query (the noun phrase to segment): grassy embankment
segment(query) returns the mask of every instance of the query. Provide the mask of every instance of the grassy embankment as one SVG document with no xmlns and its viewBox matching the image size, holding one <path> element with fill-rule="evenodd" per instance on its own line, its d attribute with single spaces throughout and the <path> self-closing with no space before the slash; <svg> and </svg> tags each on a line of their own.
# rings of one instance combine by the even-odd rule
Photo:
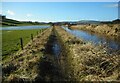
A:
<svg viewBox="0 0 120 83">
<path fill-rule="evenodd" d="M 66 59 L 64 60 L 66 64 L 64 64 L 66 69 L 70 70 L 66 73 L 72 78 L 76 80 L 74 81 L 113 81 L 120 80 L 120 54 L 108 54 L 105 47 L 101 46 L 102 45 L 96 46 L 95 47 L 92 43 L 86 42 L 82 41 L 84 40 L 78 39 L 72 35 L 71 35 L 64 30 L 59 27 L 56 27 L 56 31 L 57 30 L 59 35 L 64 43 L 65 48 L 66 47 L 68 53 L 69 54 L 65 56 L 67 57 L 63 59 Z"/>
<path fill-rule="evenodd" d="M 24 39 L 23 40 L 23 44 L 25 47 L 26 43 L 29 43 L 27 42 L 31 40 L 31 35 L 32 33 L 34 37 L 35 36 L 37 35 L 37 31 L 39 33 L 45 29 L 36 29 L 34 30 L 9 30 L 11 31 L 6 30 L 8 31 L 4 30 L 2 32 L 2 43 L 3 41 L 2 48 L 2 52 L 3 58 L 7 56 L 5 55 L 10 55 L 17 51 L 21 48 L 20 45 L 20 38 Z"/>
<path fill-rule="evenodd" d="M 2 62 L 3 66 L 2 67 L 3 71 L 2 76 L 3 74 L 3 82 L 8 82 L 23 81 L 34 81 L 38 79 L 36 78 L 40 78 L 38 80 L 41 78 L 39 74 L 40 70 L 39 71 L 40 58 L 43 57 L 45 46 L 45 45 L 47 42 L 49 36 L 51 32 L 51 29 L 50 28 L 41 33 L 30 42 L 24 47 L 24 50 L 19 51 L 13 55 L 8 58 L 10 59 L 3 60 L 3 64 Z"/>
</svg>

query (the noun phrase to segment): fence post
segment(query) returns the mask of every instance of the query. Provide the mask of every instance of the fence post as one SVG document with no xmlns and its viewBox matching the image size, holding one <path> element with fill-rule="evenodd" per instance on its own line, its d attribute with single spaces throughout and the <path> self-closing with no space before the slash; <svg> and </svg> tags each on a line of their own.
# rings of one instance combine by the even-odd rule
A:
<svg viewBox="0 0 120 83">
<path fill-rule="evenodd" d="M 33 34 L 31 34 L 31 39 L 33 42 Z"/>
<path fill-rule="evenodd" d="M 37 32 L 37 37 L 38 35 L 38 30 Z"/>
<path fill-rule="evenodd" d="M 21 48 L 23 51 L 23 41 L 21 37 L 20 40 Z"/>
</svg>

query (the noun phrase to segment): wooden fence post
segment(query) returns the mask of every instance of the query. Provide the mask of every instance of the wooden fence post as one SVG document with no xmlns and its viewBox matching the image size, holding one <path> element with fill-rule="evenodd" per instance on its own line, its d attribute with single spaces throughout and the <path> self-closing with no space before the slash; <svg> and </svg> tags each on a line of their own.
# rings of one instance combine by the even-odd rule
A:
<svg viewBox="0 0 120 83">
<path fill-rule="evenodd" d="M 31 34 L 31 39 L 33 42 L 33 34 Z"/>
<path fill-rule="evenodd" d="M 23 40 L 24 39 L 20 38 L 21 49 L 23 50 Z"/>
<path fill-rule="evenodd" d="M 37 32 L 37 37 L 38 35 L 38 30 Z"/>
</svg>

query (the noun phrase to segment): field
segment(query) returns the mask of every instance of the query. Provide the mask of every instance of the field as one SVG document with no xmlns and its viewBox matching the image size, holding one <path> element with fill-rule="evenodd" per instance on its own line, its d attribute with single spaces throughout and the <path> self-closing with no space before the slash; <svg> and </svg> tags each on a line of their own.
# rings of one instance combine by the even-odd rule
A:
<svg viewBox="0 0 120 83">
<path fill-rule="evenodd" d="M 22 50 L 9 57 L 9 59 L 4 59 L 2 64 L 5 66 L 2 66 L 3 71 L 3 75 L 4 75 L 2 79 L 8 82 L 9 80 L 9 83 L 12 78 L 13 80 L 17 80 L 18 79 L 19 81 L 19 76 L 25 78 L 24 82 L 25 81 L 29 81 L 35 79 L 36 76 L 39 76 L 39 70 L 38 66 L 41 60 L 40 59 L 43 55 L 44 46 L 46 43 L 48 39 L 49 34 L 51 33 L 51 29 L 48 29 L 46 33 L 44 33 L 44 31 L 41 33 L 36 37 L 34 37 L 33 41 L 29 42 L 25 48 L 23 49 L 25 50 Z M 5 78 L 9 76 L 6 76 L 6 74 L 7 74 L 10 74 L 11 72 L 10 78 Z M 15 75 L 15 79 L 14 79 L 14 75 Z"/>
<path fill-rule="evenodd" d="M 33 34 L 33 36 L 36 36 L 38 31 L 39 34 L 41 32 L 42 28 L 41 30 L 39 29 L 34 29 L 36 30 L 32 29 L 34 30 L 14 30 L 8 31 L 8 30 L 6 31 L 2 31 L 2 42 L 3 42 L 2 46 L 3 48 L 2 49 L 3 57 L 6 55 L 10 55 L 19 50 L 20 48 L 20 38 L 23 38 L 23 44 L 25 47 L 25 44 L 29 42 L 31 39 L 31 34 Z"/>
<path fill-rule="evenodd" d="M 119 64 L 120 58 L 119 53 L 111 53 L 111 54 L 107 52 L 107 48 L 101 45 L 96 46 L 93 44 L 89 42 L 85 42 L 85 41 L 79 38 L 78 38 L 71 34 L 67 32 L 60 26 L 55 26 L 47 29 L 36 37 L 34 37 L 33 41 L 29 42 L 25 47 L 24 50 L 21 50 L 17 52 L 12 56 L 9 57 L 9 59 L 4 59 L 2 64 L 3 74 L 3 78 L 2 78 L 4 82 L 31 82 L 35 82 L 42 81 L 46 82 L 51 81 L 74 81 L 78 82 L 85 81 L 116 81 L 120 80 L 120 74 L 119 70 L 120 70 Z M 59 47 L 60 45 L 60 49 L 59 51 Z"/>
</svg>

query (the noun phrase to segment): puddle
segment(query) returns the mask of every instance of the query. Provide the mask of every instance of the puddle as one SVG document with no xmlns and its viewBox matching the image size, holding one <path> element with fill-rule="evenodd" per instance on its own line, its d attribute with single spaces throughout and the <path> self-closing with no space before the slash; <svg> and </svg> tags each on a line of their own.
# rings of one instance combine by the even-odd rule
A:
<svg viewBox="0 0 120 83">
<path fill-rule="evenodd" d="M 49 25 L 47 26 L 48 25 L 44 26 L 45 25 L 41 26 L 43 25 L 38 26 L 34 25 L 36 26 L 14 26 L 4 27 L 0 27 L 0 30 L 23 30 L 36 29 L 47 28 L 51 27 Z"/>
<path fill-rule="evenodd" d="M 49 38 L 45 47 L 45 53 L 44 58 L 41 58 L 39 68 L 40 68 L 40 72 L 39 75 L 41 75 L 41 78 L 38 77 L 37 81 L 41 81 L 42 79 L 43 83 L 45 80 L 45 82 L 49 82 L 50 81 L 51 82 L 56 80 L 60 81 L 58 80 L 64 79 L 64 75 L 60 72 L 61 70 L 59 62 L 58 64 L 59 57 L 57 56 L 60 56 L 61 48 L 61 47 L 59 43 L 56 35 L 54 29 L 53 30 Z"/>
<path fill-rule="evenodd" d="M 53 53 L 56 57 L 58 57 L 61 51 L 61 48 L 58 42 L 56 41 L 55 41 L 52 47 Z"/>
<path fill-rule="evenodd" d="M 53 56 L 58 57 L 61 51 L 61 47 L 58 41 L 54 31 L 53 31 L 50 37 L 49 38 L 48 42 L 46 46 L 46 53 L 51 55 L 55 55 Z"/>
</svg>

